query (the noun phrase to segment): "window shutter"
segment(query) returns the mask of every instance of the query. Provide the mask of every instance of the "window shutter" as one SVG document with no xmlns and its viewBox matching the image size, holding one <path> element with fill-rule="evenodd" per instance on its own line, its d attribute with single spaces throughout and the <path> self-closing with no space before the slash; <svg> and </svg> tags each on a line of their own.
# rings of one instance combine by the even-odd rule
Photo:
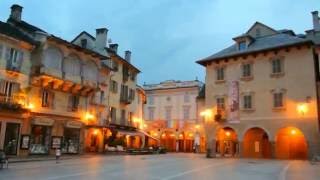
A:
<svg viewBox="0 0 320 180">
<path fill-rule="evenodd" d="M 5 58 L 6 60 L 6 64 L 7 62 L 6 67 L 9 68 L 13 65 L 12 64 L 10 56 L 10 52 L 11 48 L 7 47 L 6 50 Z"/>
<path fill-rule="evenodd" d="M 20 72 L 21 69 L 21 65 L 22 67 L 24 53 L 22 51 L 18 51 L 17 66 L 17 68 Z"/>
<path fill-rule="evenodd" d="M 0 81 L 0 94 L 3 95 L 5 94 L 6 81 L 2 79 Z"/>
<path fill-rule="evenodd" d="M 55 107 L 55 103 L 54 99 L 55 95 L 54 92 L 50 92 L 49 95 L 49 104 L 52 109 L 56 108 Z"/>
</svg>

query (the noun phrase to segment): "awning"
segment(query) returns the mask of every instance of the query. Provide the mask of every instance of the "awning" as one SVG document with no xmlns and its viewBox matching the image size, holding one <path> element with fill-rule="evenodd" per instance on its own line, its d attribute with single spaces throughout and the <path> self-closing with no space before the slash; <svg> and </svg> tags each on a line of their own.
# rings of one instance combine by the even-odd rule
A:
<svg viewBox="0 0 320 180">
<path fill-rule="evenodd" d="M 141 130 L 139 131 L 146 136 L 151 138 L 157 141 L 161 141 L 160 140 L 152 136 L 146 132 Z"/>
<path fill-rule="evenodd" d="M 119 134 L 133 136 L 143 136 L 144 134 L 140 132 L 136 131 L 132 131 L 120 130 L 116 130 Z"/>
</svg>

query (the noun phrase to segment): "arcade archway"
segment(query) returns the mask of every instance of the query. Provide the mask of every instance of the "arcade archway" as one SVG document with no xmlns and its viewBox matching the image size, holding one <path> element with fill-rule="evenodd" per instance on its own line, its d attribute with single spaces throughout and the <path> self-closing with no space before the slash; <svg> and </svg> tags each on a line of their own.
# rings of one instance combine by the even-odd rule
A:
<svg viewBox="0 0 320 180">
<path fill-rule="evenodd" d="M 243 157 L 252 158 L 271 158 L 271 152 L 272 154 L 271 147 L 271 146 L 268 135 L 262 128 L 255 127 L 246 131 L 243 141 Z"/>
<path fill-rule="evenodd" d="M 235 156 L 238 152 L 239 147 L 237 137 L 235 130 L 229 127 L 226 127 L 219 130 L 218 131 L 216 135 L 216 153 L 218 156 L 231 157 Z"/>
<path fill-rule="evenodd" d="M 276 158 L 283 159 L 307 159 L 308 151 L 307 143 L 305 139 L 304 134 L 298 129 L 294 127 L 287 127 L 279 130 L 276 136 L 276 145 L 275 154 Z"/>
</svg>

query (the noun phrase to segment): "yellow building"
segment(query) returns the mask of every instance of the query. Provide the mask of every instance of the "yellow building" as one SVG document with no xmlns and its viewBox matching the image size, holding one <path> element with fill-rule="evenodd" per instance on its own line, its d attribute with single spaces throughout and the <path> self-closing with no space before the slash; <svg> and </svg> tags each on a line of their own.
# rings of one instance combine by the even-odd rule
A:
<svg viewBox="0 0 320 180">
<path fill-rule="evenodd" d="M 230 157 L 235 156 L 257 158 L 304 159 L 320 153 L 319 130 L 319 104 L 318 83 L 319 77 L 318 56 L 315 52 L 314 43 L 303 35 L 296 35 L 292 30 L 276 30 L 257 21 L 249 30 L 240 36 L 233 38 L 234 44 L 213 55 L 196 62 L 206 67 L 205 109 L 202 114 L 205 118 L 208 152 L 213 156 L 219 156 Z"/>
</svg>

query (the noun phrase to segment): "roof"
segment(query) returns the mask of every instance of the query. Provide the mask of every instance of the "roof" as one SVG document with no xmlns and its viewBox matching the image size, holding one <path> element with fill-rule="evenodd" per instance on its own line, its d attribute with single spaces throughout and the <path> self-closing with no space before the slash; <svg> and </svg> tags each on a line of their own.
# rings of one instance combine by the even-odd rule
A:
<svg viewBox="0 0 320 180">
<path fill-rule="evenodd" d="M 111 49 L 106 47 L 105 50 L 106 48 L 107 52 L 113 56 L 117 57 L 118 59 L 128 66 L 134 69 L 139 73 L 141 72 L 139 69 L 127 61 Z"/>
<path fill-rule="evenodd" d="M 305 43 L 311 43 L 312 45 L 312 41 L 307 39 L 302 38 L 286 33 L 287 31 L 283 32 L 278 32 L 274 35 L 266 36 L 254 39 L 252 43 L 244 50 L 240 51 L 237 48 L 237 44 L 233 44 L 233 45 L 218 52 L 206 58 L 205 58 L 198 61 L 196 62 L 204 66 L 207 62 L 218 60 L 225 58 L 235 57 L 237 56 L 244 55 L 261 51 L 276 49 Z"/>
<path fill-rule="evenodd" d="M 26 22 L 22 20 L 20 21 L 18 21 L 12 18 L 10 18 L 6 21 L 9 23 L 12 23 L 19 28 L 21 28 L 29 32 L 29 33 L 33 33 L 37 31 L 45 32 L 45 31 L 41 29 Z"/>
<path fill-rule="evenodd" d="M 37 42 L 35 41 L 27 35 L 18 29 L 11 25 L 7 23 L 3 22 L 0 21 L 0 33 L 11 37 L 16 39 L 19 40 L 26 42 L 32 45 L 37 45 Z"/>
<path fill-rule="evenodd" d="M 75 37 L 71 42 L 71 43 L 75 43 L 73 42 L 76 41 L 81 35 L 85 34 L 93 40 L 95 40 L 95 37 L 94 37 L 89 33 L 85 31 L 83 31 Z"/>
<path fill-rule="evenodd" d="M 65 40 L 60 38 L 53 35 L 49 36 L 48 35 L 48 40 L 52 40 L 57 42 L 62 43 L 73 49 L 84 52 L 84 53 L 92 56 L 96 58 L 103 59 L 107 59 L 108 57 L 102 55 L 96 52 L 82 47 L 69 42 Z"/>
<path fill-rule="evenodd" d="M 166 80 L 168 81 L 161 82 L 158 84 L 144 84 L 143 87 L 146 90 L 144 91 L 161 90 L 174 89 L 191 88 L 195 87 L 200 88 L 203 84 L 202 82 L 197 80 L 188 81 L 184 81 Z"/>
</svg>

